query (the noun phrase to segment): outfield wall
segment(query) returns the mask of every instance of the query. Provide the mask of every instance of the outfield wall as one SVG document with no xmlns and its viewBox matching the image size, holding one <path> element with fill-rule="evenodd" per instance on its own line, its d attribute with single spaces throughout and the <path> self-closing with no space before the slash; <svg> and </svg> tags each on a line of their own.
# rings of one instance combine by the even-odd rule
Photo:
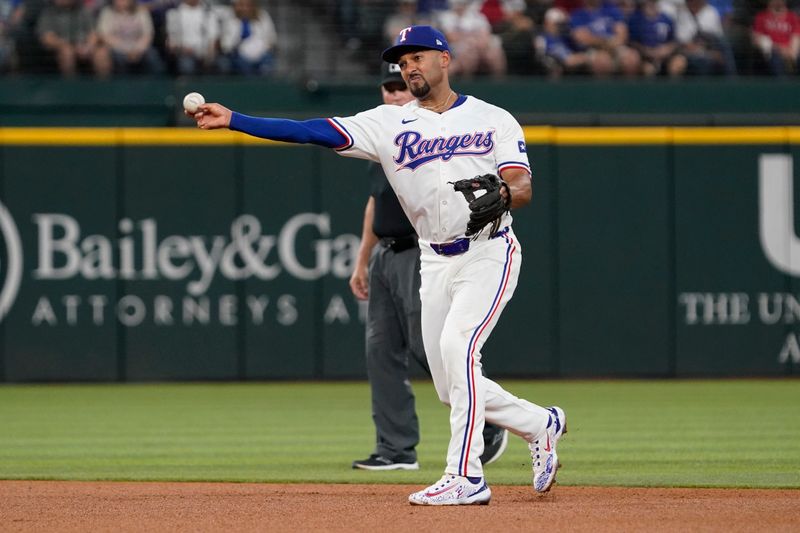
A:
<svg viewBox="0 0 800 533">
<path fill-rule="evenodd" d="M 106 80 L 23 77 L 6 77 L 0 85 L 0 126 L 66 126 L 159 127 L 189 124 L 180 105 L 186 92 L 198 91 L 210 101 L 222 102 L 242 112 L 262 116 L 300 118 L 354 114 L 379 99 L 376 77 L 353 79 L 336 83 L 312 80 L 303 82 L 281 79 L 208 77 L 202 78 L 123 78 Z M 497 79 L 454 80 L 454 87 L 459 93 L 476 96 L 510 111 L 521 123 L 566 126 L 626 126 L 649 125 L 691 126 L 800 125 L 797 97 L 800 82 L 793 78 L 695 78 L 680 80 L 631 80 L 568 78 L 556 81 L 532 77 Z"/>
<path fill-rule="evenodd" d="M 347 285 L 368 189 L 365 162 L 344 158 L 324 149 L 264 142 L 229 132 L 200 132 L 190 129 L 42 129 L 0 128 L 0 225 L 4 245 L 0 251 L 1 381 L 107 381 L 332 378 L 364 377 L 362 313 Z M 795 222 L 792 159 L 798 155 L 800 128 L 529 128 L 525 132 L 535 176 L 533 204 L 515 214 L 515 229 L 524 247 L 524 264 L 518 291 L 484 350 L 484 364 L 494 376 L 678 376 L 779 375 L 796 373 L 800 362 L 800 290 L 800 243 Z"/>
</svg>

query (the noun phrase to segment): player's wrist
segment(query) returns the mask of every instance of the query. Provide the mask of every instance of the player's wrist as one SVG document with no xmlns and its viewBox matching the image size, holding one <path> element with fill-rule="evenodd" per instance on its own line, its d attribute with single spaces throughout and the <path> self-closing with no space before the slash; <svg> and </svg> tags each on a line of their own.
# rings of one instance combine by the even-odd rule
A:
<svg viewBox="0 0 800 533">
<path fill-rule="evenodd" d="M 242 114 L 235 111 L 228 110 L 229 114 L 227 118 L 227 127 L 232 130 L 243 131 L 241 126 L 244 117 Z"/>
</svg>

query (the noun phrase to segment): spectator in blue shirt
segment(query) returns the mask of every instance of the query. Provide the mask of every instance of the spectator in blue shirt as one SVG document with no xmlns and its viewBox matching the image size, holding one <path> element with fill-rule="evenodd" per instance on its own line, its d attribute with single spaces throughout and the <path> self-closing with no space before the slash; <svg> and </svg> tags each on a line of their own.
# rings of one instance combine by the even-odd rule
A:
<svg viewBox="0 0 800 533">
<path fill-rule="evenodd" d="M 716 8 L 719 13 L 721 19 L 724 27 L 730 26 L 733 15 L 734 9 L 733 4 L 733 0 L 710 0 L 709 4 Z"/>
<path fill-rule="evenodd" d="M 657 0 L 639 0 L 639 6 L 628 22 L 631 45 L 640 53 L 643 62 L 642 69 L 645 75 L 652 76 L 659 74 L 666 74 L 672 77 L 679 77 L 685 72 L 687 65 L 687 58 L 678 52 L 679 44 L 675 37 L 674 23 L 670 17 L 660 11 Z"/>
<path fill-rule="evenodd" d="M 571 16 L 571 36 L 578 49 L 582 51 L 590 51 L 591 55 L 607 56 L 614 62 L 616 69 L 628 76 L 637 75 L 640 71 L 641 60 L 639 54 L 627 45 L 628 39 L 628 29 L 621 11 L 614 5 L 598 0 L 583 0 L 583 7 L 573 12 Z"/>
<path fill-rule="evenodd" d="M 543 61 L 550 76 L 556 78 L 566 74 L 592 74 L 599 77 L 610 75 L 614 70 L 614 62 L 609 54 L 593 54 L 588 51 L 578 51 L 573 48 L 567 30 L 569 23 L 569 15 L 563 10 L 559 8 L 551 8 L 544 15 L 543 32 L 538 41 L 538 47 L 544 55 Z"/>
<path fill-rule="evenodd" d="M 447 10 L 449 7 L 448 0 L 418 0 L 417 10 L 419 14 L 423 14 L 430 15 L 435 13 L 435 12 Z"/>
<path fill-rule="evenodd" d="M 21 5 L 23 0 L 0 0 L 0 74 L 10 70 L 16 65 L 14 36 L 19 32 L 24 14 L 24 9 Z"/>
</svg>

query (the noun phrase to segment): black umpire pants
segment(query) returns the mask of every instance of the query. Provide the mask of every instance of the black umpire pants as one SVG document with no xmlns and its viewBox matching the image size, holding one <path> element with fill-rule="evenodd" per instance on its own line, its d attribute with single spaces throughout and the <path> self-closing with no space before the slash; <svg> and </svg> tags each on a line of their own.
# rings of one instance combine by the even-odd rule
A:
<svg viewBox="0 0 800 533">
<path fill-rule="evenodd" d="M 372 397 L 372 413 L 376 431 L 376 447 L 374 453 L 398 462 L 416 462 L 416 447 L 419 442 L 419 425 L 415 407 L 415 399 L 409 378 L 409 364 L 412 357 L 429 373 L 421 334 L 420 271 L 420 253 L 417 245 L 398 251 L 380 243 L 371 258 L 369 273 L 369 290 L 366 332 L 366 362 Z"/>
</svg>

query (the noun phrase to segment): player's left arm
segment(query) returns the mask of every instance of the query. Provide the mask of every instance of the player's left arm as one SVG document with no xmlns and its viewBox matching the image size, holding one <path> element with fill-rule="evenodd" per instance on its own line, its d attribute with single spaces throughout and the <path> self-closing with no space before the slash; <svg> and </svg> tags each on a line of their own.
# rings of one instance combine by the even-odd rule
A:
<svg viewBox="0 0 800 533">
<path fill-rule="evenodd" d="M 506 183 L 510 189 L 512 202 L 509 208 L 514 209 L 522 207 L 530 203 L 532 196 L 532 183 L 531 176 L 527 169 L 517 168 L 508 168 L 500 171 L 500 176 Z M 500 188 L 501 194 L 505 199 L 507 194 L 504 188 Z"/>
<path fill-rule="evenodd" d="M 523 130 L 517 121 L 510 113 L 503 111 L 499 118 L 498 136 L 495 154 L 498 175 L 507 183 L 511 194 L 511 203 L 509 207 L 513 209 L 521 207 L 530 203 L 532 196 L 532 189 L 531 168 L 527 154 L 527 147 Z M 505 188 L 501 188 L 501 194 L 506 197 Z"/>
</svg>

